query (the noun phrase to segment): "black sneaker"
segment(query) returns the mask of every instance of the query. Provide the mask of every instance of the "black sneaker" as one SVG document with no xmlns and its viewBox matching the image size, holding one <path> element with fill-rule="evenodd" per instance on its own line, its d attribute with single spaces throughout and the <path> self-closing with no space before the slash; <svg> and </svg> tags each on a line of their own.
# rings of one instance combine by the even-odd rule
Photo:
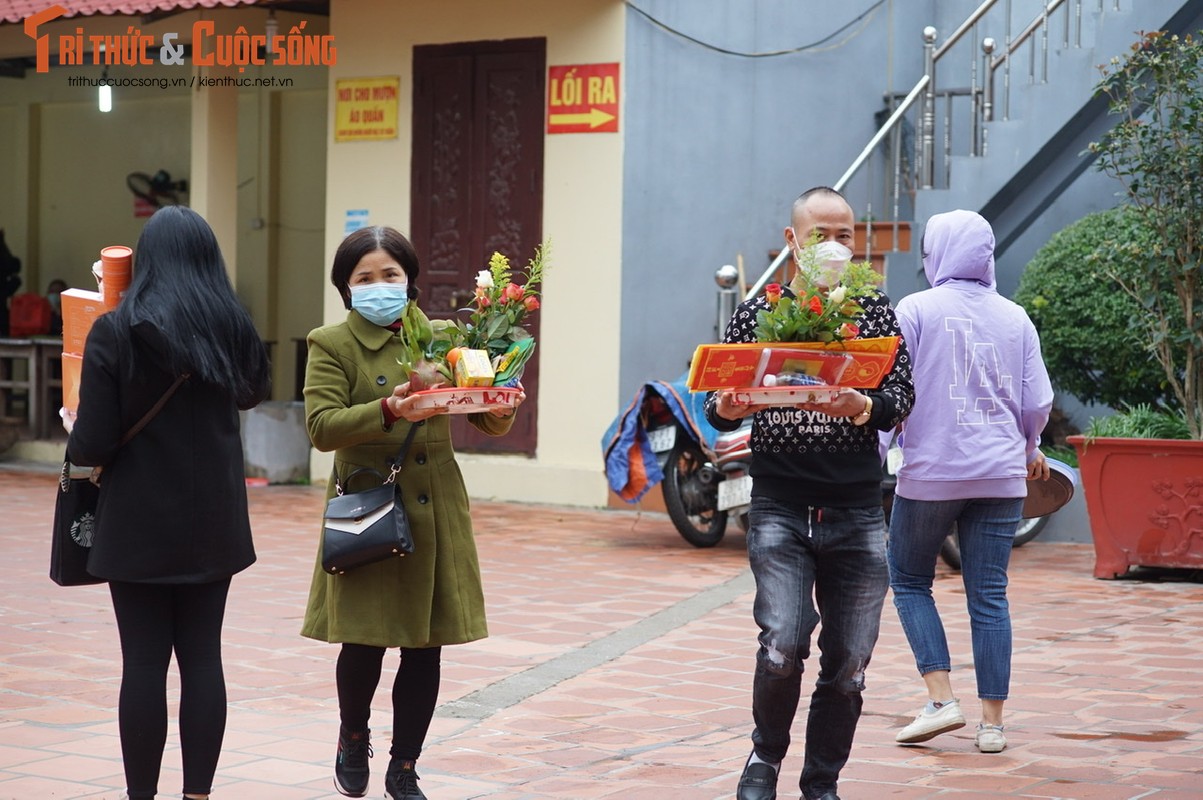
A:
<svg viewBox="0 0 1203 800">
<path fill-rule="evenodd" d="M 417 785 L 419 778 L 415 770 L 415 761 L 400 761 L 391 764 L 386 775 L 386 797 L 395 800 L 426 800 L 426 796 Z"/>
<path fill-rule="evenodd" d="M 344 796 L 355 798 L 363 797 L 367 792 L 369 780 L 369 759 L 373 754 L 370 742 L 370 730 L 351 732 L 340 726 L 340 730 L 336 756 L 334 780 L 337 791 Z"/>
<path fill-rule="evenodd" d="M 776 800 L 777 796 L 776 788 L 778 777 L 778 772 L 772 765 L 762 762 L 752 763 L 748 762 L 745 766 L 738 782 L 736 800 Z"/>
</svg>

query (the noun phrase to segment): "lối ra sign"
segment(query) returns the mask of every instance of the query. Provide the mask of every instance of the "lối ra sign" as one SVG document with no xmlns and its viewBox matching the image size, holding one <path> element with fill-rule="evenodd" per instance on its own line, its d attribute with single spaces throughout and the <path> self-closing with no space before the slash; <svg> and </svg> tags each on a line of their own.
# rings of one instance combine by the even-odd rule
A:
<svg viewBox="0 0 1203 800">
<path fill-rule="evenodd" d="M 586 133 L 619 132 L 620 63 L 550 66 L 548 73 L 548 108 L 547 133 Z"/>
</svg>

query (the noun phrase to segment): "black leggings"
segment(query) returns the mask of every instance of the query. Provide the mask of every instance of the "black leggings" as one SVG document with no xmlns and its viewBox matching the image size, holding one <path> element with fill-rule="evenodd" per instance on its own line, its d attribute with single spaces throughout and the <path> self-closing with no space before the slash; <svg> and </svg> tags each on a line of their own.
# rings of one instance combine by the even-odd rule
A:
<svg viewBox="0 0 1203 800">
<path fill-rule="evenodd" d="M 221 632 L 230 579 L 202 584 L 149 584 L 110 582 L 110 589 L 120 637 L 123 665 L 119 701 L 119 729 L 128 794 L 131 800 L 155 797 L 168 726 L 166 688 L 168 667 L 174 650 L 180 675 L 179 731 L 183 770 L 183 792 L 187 794 L 209 794 L 220 753 L 226 722 L 226 693 L 221 657 Z"/>
<path fill-rule="evenodd" d="M 441 668 L 441 647 L 415 649 L 401 647 L 401 662 L 393 683 L 392 693 L 393 719 L 392 758 L 402 760 L 418 760 L 437 702 Z M 385 648 L 357 644 L 343 643 L 337 662 L 336 678 L 341 724 L 350 731 L 362 731 L 368 728 L 372 700 L 380 679 Z"/>
</svg>

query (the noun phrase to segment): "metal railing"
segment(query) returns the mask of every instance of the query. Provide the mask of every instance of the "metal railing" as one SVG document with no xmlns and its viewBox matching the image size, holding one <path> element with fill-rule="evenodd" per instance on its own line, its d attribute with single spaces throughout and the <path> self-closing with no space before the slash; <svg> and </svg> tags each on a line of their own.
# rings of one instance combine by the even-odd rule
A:
<svg viewBox="0 0 1203 800">
<path fill-rule="evenodd" d="M 954 154 L 959 150 L 973 157 L 988 155 L 988 122 L 993 121 L 1001 103 L 1001 120 L 1009 119 L 1015 53 L 1028 44 L 1028 81 L 1048 82 L 1050 36 L 1057 24 L 1056 13 L 1063 12 L 1059 30 L 1062 47 L 1081 47 L 1083 6 L 1092 0 L 1040 0 L 1038 13 L 1015 34 L 1012 28 L 1012 0 L 985 0 L 937 47 L 938 30 L 930 25 L 923 29 L 924 73 L 906 95 L 887 95 L 885 100 L 888 116 L 833 187 L 841 191 L 864 169 L 882 143 L 888 139 L 888 166 L 881 190 L 882 205 L 889 209 L 888 220 L 879 225 L 893 227 L 893 240 L 896 250 L 904 193 L 911 202 L 918 189 L 947 188 Z M 790 252 L 784 247 L 744 295 L 745 300 L 755 296 L 779 273 L 783 274 Z M 941 64 L 969 77 L 968 87 L 946 88 L 938 80 Z M 961 42 L 975 43 L 986 31 L 1002 34 L 1002 47 L 993 35 L 980 38 L 980 57 L 972 48 L 966 60 Z M 866 216 L 872 221 L 873 201 L 867 202 Z M 1097 0 L 1097 12 L 1103 12 L 1107 0 Z M 876 196 L 879 187 L 870 186 L 867 196 Z M 914 131 L 914 144 L 905 141 L 909 132 Z M 1112 8 L 1120 10 L 1120 0 L 1111 0 Z M 1001 98 L 994 87 L 1001 80 Z M 871 241 L 873 221 L 866 232 Z M 914 122 L 907 117 L 913 110 Z"/>
</svg>

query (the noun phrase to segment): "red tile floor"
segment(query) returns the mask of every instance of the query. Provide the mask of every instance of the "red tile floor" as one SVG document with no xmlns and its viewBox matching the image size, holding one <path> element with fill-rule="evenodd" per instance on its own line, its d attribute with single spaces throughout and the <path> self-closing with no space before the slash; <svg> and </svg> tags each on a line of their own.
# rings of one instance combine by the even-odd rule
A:
<svg viewBox="0 0 1203 800">
<path fill-rule="evenodd" d="M 749 687 L 756 632 L 750 617 L 752 586 L 738 530 L 713 550 L 688 547 L 661 514 L 478 502 L 473 507 L 489 602 L 491 638 L 445 650 L 442 698 L 420 766 L 421 786 L 433 800 L 591 800 L 705 800 L 731 797 L 749 745 Z M 891 603 L 887 607 L 854 750 L 839 787 L 844 800 L 943 798 L 1037 798 L 1185 800 L 1203 795 L 1203 584 L 1186 580 L 1094 580 L 1090 545 L 1036 542 L 1014 552 L 1011 595 L 1015 624 L 1014 669 L 1006 752 L 985 756 L 974 750 L 971 726 L 913 748 L 895 746 L 892 736 L 922 705 L 923 691 Z M 54 475 L 10 465 L 0 472 L 0 564 L 7 565 L 0 605 L 0 799 L 120 798 L 124 782 L 115 724 L 120 652 L 104 587 L 59 588 L 46 577 Z M 332 683 L 335 648 L 299 637 L 322 497 L 317 487 L 250 488 L 259 562 L 235 579 L 224 633 L 230 717 L 213 800 L 306 800 L 332 797 L 331 764 L 337 719 Z M 954 649 L 954 686 L 974 709 L 968 635 L 959 576 L 941 566 L 936 588 Z M 176 798 L 181 778 L 173 725 L 160 786 Z M 795 798 L 802 748 L 796 746 L 784 765 L 780 797 Z M 382 797 L 386 742 L 381 736 L 369 797 Z M 387 731 L 389 716 L 386 680 L 375 703 L 374 727 Z"/>
</svg>

